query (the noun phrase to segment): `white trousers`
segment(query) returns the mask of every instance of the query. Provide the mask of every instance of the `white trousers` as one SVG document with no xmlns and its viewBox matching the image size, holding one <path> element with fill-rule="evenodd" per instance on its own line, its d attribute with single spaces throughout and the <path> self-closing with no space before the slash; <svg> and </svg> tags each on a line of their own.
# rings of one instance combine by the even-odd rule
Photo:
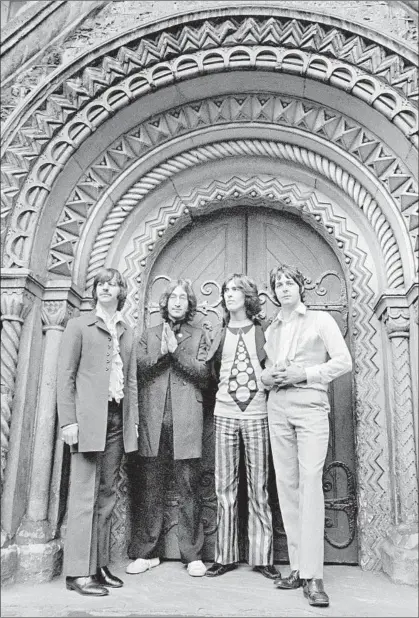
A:
<svg viewBox="0 0 419 618">
<path fill-rule="evenodd" d="M 325 513 L 322 481 L 323 469 L 327 453 L 329 436 L 329 415 L 330 407 L 327 393 L 321 390 L 292 387 L 270 391 L 268 402 L 268 415 L 272 454 L 275 471 L 279 502 L 286 535 L 291 570 L 299 570 L 301 579 L 323 578 L 324 546 L 324 523 Z"/>
</svg>

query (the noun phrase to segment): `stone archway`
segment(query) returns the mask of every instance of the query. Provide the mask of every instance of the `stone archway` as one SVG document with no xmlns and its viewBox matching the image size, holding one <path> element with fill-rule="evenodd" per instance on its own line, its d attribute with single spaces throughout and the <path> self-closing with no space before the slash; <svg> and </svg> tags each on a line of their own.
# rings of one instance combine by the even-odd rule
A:
<svg viewBox="0 0 419 618">
<path fill-rule="evenodd" d="M 41 427 L 46 427 L 51 445 L 55 434 L 53 404 L 41 411 L 41 402 L 54 397 L 42 385 L 38 396 L 36 424 L 27 404 L 48 370 L 46 349 L 54 360 L 61 331 L 71 312 L 87 305 L 91 278 L 99 264 L 119 262 L 118 244 L 135 218 L 142 221 L 143 231 L 136 239 L 136 254 L 126 257 L 126 267 L 147 271 L 149 259 L 193 213 L 236 200 L 235 192 L 249 200 L 294 209 L 327 237 L 342 260 L 354 293 L 354 321 L 361 346 L 356 354 L 362 375 L 357 375 L 357 406 L 361 445 L 358 452 L 360 520 L 362 531 L 360 564 L 365 568 L 380 568 L 383 564 L 380 548 L 391 523 L 409 522 L 417 509 L 413 404 L 408 337 L 410 324 L 414 331 L 416 212 L 417 187 L 415 177 L 417 112 L 412 102 L 417 75 L 412 53 L 358 26 L 296 12 L 247 7 L 238 17 L 231 8 L 206 11 L 127 33 L 95 51 L 95 66 L 89 67 L 92 56 L 81 58 L 41 88 L 5 128 L 6 174 L 4 219 L 7 223 L 4 259 L 10 285 L 2 307 L 5 326 L 1 343 L 7 354 L 1 368 L 11 395 L 2 409 L 2 452 L 9 452 L 4 491 L 10 497 L 31 464 L 23 456 L 22 427 L 35 436 L 31 484 L 28 502 L 11 499 L 3 517 L 10 540 L 20 528 L 23 538 L 49 545 L 59 529 L 59 501 L 50 497 L 61 484 L 61 444 L 57 443 L 54 460 L 42 454 Z M 27 388 L 14 381 L 18 372 L 25 374 L 33 358 L 19 355 L 20 347 L 30 341 L 45 360 Z M 263 160 L 270 170 L 266 178 L 257 173 L 251 180 L 239 162 Z M 394 416 L 410 438 L 387 448 Z M 394 385 L 393 404 L 373 399 L 385 380 Z M 212 173 L 222 159 L 235 173 L 216 181 Z M 28 319 L 25 297 L 30 290 L 35 303 Z M 389 488 L 394 481 L 401 502 L 395 505 Z M 383 317 L 390 326 L 390 342 L 382 331 Z M 164 198 L 156 211 L 157 195 Z M 202 172 L 196 184 L 190 181 Z"/>
</svg>

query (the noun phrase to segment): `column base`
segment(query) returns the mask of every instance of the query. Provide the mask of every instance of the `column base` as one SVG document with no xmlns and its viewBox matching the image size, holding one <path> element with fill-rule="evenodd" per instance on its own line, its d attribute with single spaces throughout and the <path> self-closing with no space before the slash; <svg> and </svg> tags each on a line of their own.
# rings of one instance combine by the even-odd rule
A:
<svg viewBox="0 0 419 618">
<path fill-rule="evenodd" d="M 390 529 L 385 539 L 381 548 L 382 566 L 383 570 L 391 579 L 395 583 L 413 585 L 418 585 L 418 523 L 413 524 L 401 524 Z"/>
<path fill-rule="evenodd" d="M 11 546 L 1 548 L 1 586 L 7 585 L 14 584 L 16 580 L 16 575 L 18 567 L 19 555 L 19 549 L 17 545 L 9 545 Z"/>
<path fill-rule="evenodd" d="M 14 545 L 1 549 L 1 584 L 24 583 L 40 583 L 50 581 L 56 576 L 60 575 L 62 570 L 63 544 L 61 540 L 52 540 L 47 543 L 22 545 Z"/>
</svg>

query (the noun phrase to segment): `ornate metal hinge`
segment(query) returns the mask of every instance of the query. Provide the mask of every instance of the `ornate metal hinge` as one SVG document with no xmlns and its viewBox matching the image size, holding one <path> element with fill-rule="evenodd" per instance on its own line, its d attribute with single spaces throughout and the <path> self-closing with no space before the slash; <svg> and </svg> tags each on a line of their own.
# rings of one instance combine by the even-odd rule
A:
<svg viewBox="0 0 419 618">
<path fill-rule="evenodd" d="M 334 526 L 331 517 L 325 516 L 325 540 L 333 547 L 339 549 L 343 549 L 349 546 L 354 541 L 356 530 L 356 519 L 357 507 L 355 485 L 355 479 L 353 474 L 349 467 L 344 462 L 334 461 L 329 464 L 325 469 L 323 475 L 323 492 L 330 492 L 334 487 L 333 476 L 333 471 L 337 469 L 341 469 L 345 472 L 348 495 L 341 498 L 325 498 L 325 509 L 331 511 L 341 511 L 345 513 L 348 519 L 348 523 L 349 533 L 348 537 L 345 541 L 341 542 L 332 539 L 328 534 L 327 530 Z M 325 479 L 329 474 L 333 480 Z"/>
</svg>

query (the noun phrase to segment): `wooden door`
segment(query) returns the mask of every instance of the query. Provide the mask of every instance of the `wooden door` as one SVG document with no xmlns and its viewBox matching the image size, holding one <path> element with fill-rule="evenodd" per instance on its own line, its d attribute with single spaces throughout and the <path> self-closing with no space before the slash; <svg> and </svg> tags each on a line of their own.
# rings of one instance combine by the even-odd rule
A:
<svg viewBox="0 0 419 618">
<path fill-rule="evenodd" d="M 148 326 L 159 322 L 158 299 L 168 279 L 181 277 L 190 279 L 197 296 L 199 309 L 195 321 L 210 328 L 222 319 L 220 300 L 221 284 L 230 273 L 246 273 L 256 280 L 263 305 L 263 312 L 268 319 L 273 317 L 278 310 L 269 288 L 269 270 L 281 261 L 299 267 L 307 278 L 306 304 L 314 309 L 326 309 L 334 315 L 344 335 L 348 339 L 348 304 L 343 275 L 339 262 L 329 245 L 311 228 L 298 217 L 266 209 L 242 207 L 200 218 L 183 231 L 161 252 L 150 274 L 146 302 L 145 322 Z M 354 439 L 351 376 L 347 375 L 335 381 L 330 389 L 331 410 L 330 419 L 331 427 L 329 447 L 324 474 L 324 486 L 326 510 L 325 561 L 331 563 L 357 564 L 356 513 Z M 204 453 L 201 489 L 206 540 L 204 558 L 212 561 L 216 524 L 216 502 L 213 483 L 214 449 L 211 405 L 207 406 L 205 418 Z M 167 558 L 179 558 L 176 536 L 176 489 L 172 486 L 168 492 L 166 504 L 165 551 Z M 276 493 L 273 470 L 271 470 L 270 490 L 275 530 L 275 562 L 287 562 L 286 542 Z M 239 502 L 242 532 L 241 545 L 243 560 L 246 552 L 246 495 L 242 487 Z"/>
</svg>

